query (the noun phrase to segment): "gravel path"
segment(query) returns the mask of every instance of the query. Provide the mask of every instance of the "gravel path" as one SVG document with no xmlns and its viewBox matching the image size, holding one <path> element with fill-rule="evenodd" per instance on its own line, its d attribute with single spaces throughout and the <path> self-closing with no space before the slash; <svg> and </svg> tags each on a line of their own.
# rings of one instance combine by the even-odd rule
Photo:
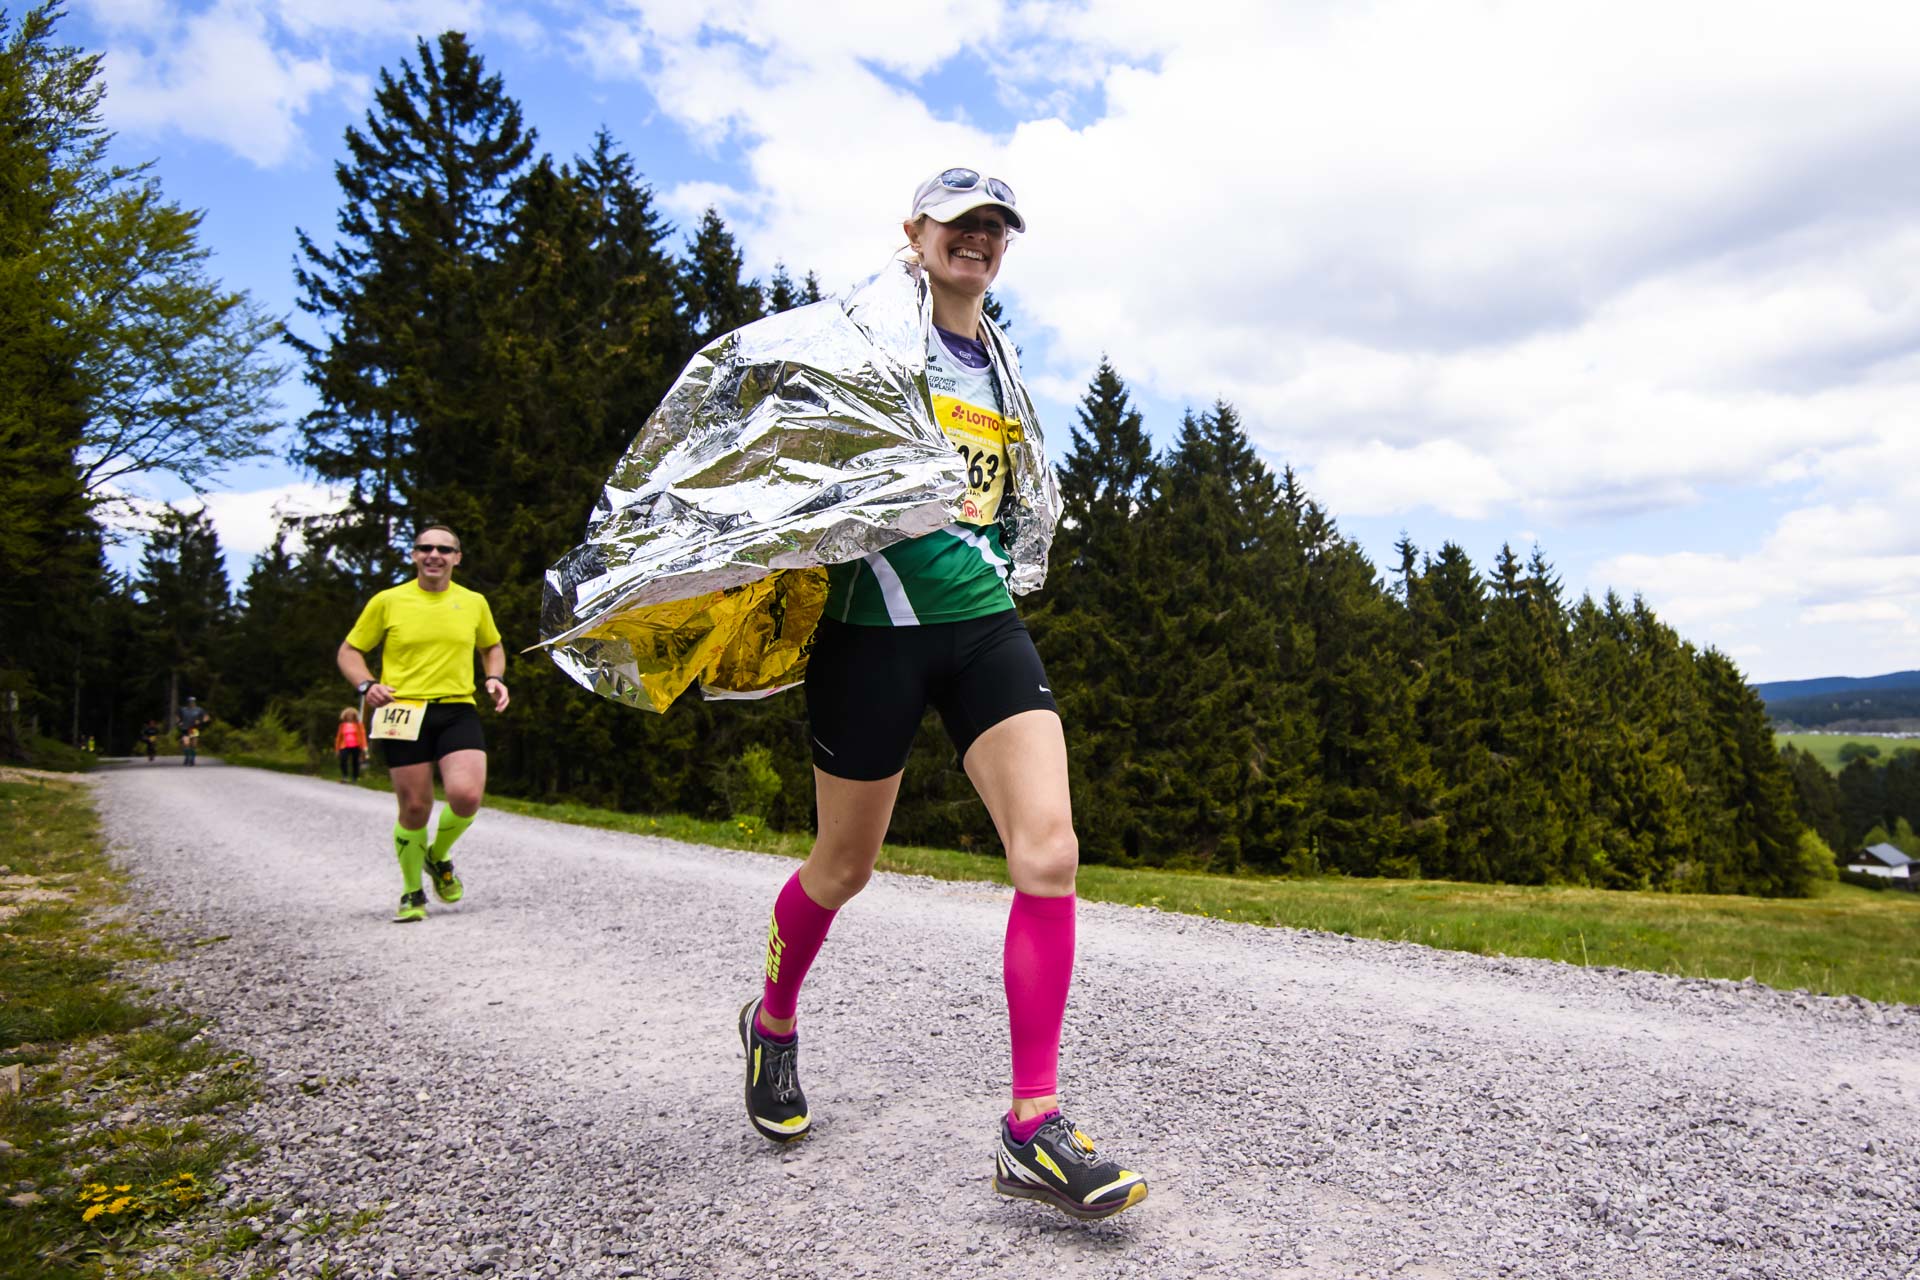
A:
<svg viewBox="0 0 1920 1280">
<path fill-rule="evenodd" d="M 1089 1227 L 989 1191 L 990 1155 L 1007 1067 L 999 962 L 1008 891 L 883 875 L 840 917 L 802 998 L 803 1072 L 816 1123 L 807 1142 L 776 1149 L 746 1128 L 734 1013 L 755 990 L 766 912 L 793 862 L 485 812 L 458 849 L 468 899 L 408 928 L 387 922 L 398 880 L 387 845 L 392 798 L 331 783 L 242 769 L 135 767 L 99 776 L 95 787 L 115 854 L 132 872 L 144 924 L 191 945 L 149 975 L 260 1063 L 268 1089 L 244 1119 L 263 1149 L 238 1175 L 231 1202 L 264 1196 L 280 1206 L 270 1239 L 233 1270 L 277 1260 L 293 1275 L 564 1277 L 965 1277 L 1065 1273 L 1078 1277 L 1749 1277 L 1920 1278 L 1920 1010 L 1732 984 L 1497 959 L 1084 903 L 1061 1077 L 1080 1125 L 1151 1178 L 1151 1199 L 1118 1219 Z M 339 1228 L 357 1206 L 386 1213 L 352 1237 Z M 297 1229 L 331 1211 L 333 1230 Z"/>
</svg>

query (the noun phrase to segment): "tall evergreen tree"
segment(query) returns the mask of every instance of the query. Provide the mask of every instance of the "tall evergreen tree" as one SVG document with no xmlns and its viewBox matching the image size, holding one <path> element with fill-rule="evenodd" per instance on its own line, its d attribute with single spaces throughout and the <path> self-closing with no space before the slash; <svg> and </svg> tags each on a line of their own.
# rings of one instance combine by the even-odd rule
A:
<svg viewBox="0 0 1920 1280">
<path fill-rule="evenodd" d="M 1075 813 L 1083 850 L 1088 861 L 1124 861 L 1140 844 L 1132 807 L 1138 721 L 1155 713 L 1143 687 L 1146 658 L 1139 601 L 1150 566 L 1142 562 L 1139 524 L 1156 464 L 1143 422 L 1117 372 L 1103 359 L 1080 403 L 1069 450 L 1058 472 L 1063 510 L 1051 555 L 1046 589 L 1025 616 L 1057 691 L 1068 740 Z"/>
<path fill-rule="evenodd" d="M 350 160 L 335 167 L 343 197 L 337 244 L 324 250 L 301 231 L 300 306 L 323 330 L 319 342 L 295 341 L 321 405 L 304 422 L 300 460 L 320 476 L 350 485 L 348 507 L 325 533 L 362 571 L 383 578 L 399 569 L 398 545 L 420 518 L 450 519 L 463 485 L 489 461 L 475 435 L 496 409 L 498 389 L 488 378 L 486 321 L 498 279 L 493 267 L 506 242 L 535 139 L 514 101 L 458 32 L 446 32 L 435 42 L 417 41 L 415 62 L 403 62 L 398 75 L 383 70 L 364 128 L 345 133 Z"/>
<path fill-rule="evenodd" d="M 234 616 L 221 649 L 219 711 L 225 720 L 245 723 L 258 718 L 272 703 L 313 696 L 319 723 L 299 725 L 321 746 L 330 740 L 343 691 L 332 661 L 338 646 L 362 602 L 353 580 L 317 545 L 291 550 L 284 529 L 273 545 L 256 555 L 240 590 Z"/>
<path fill-rule="evenodd" d="M 1857 848 L 1872 828 L 1885 825 L 1885 781 L 1883 772 L 1865 758 L 1857 757 L 1840 770 L 1837 780 L 1840 797 L 1840 810 L 1845 832 L 1843 844 L 1835 846 L 1836 853 L 1844 855 Z"/>
<path fill-rule="evenodd" d="M 718 211 L 710 207 L 703 215 L 683 266 L 681 289 L 685 312 L 698 346 L 764 315 L 764 304 L 759 281 L 743 277 L 744 259 Z"/>
<path fill-rule="evenodd" d="M 1415 657 L 1407 610 L 1382 586 L 1366 556 L 1340 536 L 1333 518 L 1307 494 L 1290 467 L 1282 472 L 1281 501 L 1308 566 L 1302 612 L 1313 648 L 1310 691 L 1318 738 L 1320 776 L 1308 858 L 1292 869 L 1403 877 L 1439 873 L 1447 826 L 1436 806 L 1440 783 L 1416 724 L 1416 705 L 1423 692 L 1423 671 Z M 1410 557 L 1412 544 L 1403 538 L 1403 561 Z"/>
<path fill-rule="evenodd" d="M 219 541 L 212 520 L 204 510 L 186 512 L 170 507 L 164 510 L 145 550 L 135 584 L 139 599 L 141 622 L 154 668 L 167 676 L 168 726 L 172 728 L 181 699 L 191 693 L 210 707 L 217 702 L 217 661 L 231 617 L 230 589 Z"/>
<path fill-rule="evenodd" d="M 1799 750 L 1789 744 L 1781 749 L 1781 753 L 1795 792 L 1797 813 L 1801 823 L 1821 837 L 1837 854 L 1846 848 L 1847 832 L 1841 813 L 1841 795 L 1839 785 L 1831 772 L 1812 753 Z"/>
<path fill-rule="evenodd" d="M 790 310 L 818 299 L 817 282 L 813 286 L 814 297 L 808 298 L 808 286 L 794 282 L 783 262 L 777 262 L 768 284 L 764 290 L 764 311 L 769 314 L 775 314 Z M 813 275 L 809 272 L 808 281 L 812 283 Z"/>
<path fill-rule="evenodd" d="M 537 637 L 544 571 L 576 542 L 608 471 L 678 372 L 690 339 L 677 308 L 674 265 L 661 248 L 668 234 L 630 160 L 602 130 L 590 153 L 569 170 L 541 160 L 522 181 L 511 236 L 499 263 L 503 283 L 488 319 L 490 378 L 499 391 L 496 412 L 484 433 L 488 464 L 464 485 L 469 508 L 462 514 L 484 549 L 468 577 L 488 594 L 505 635 Z M 614 707 L 578 688 L 543 660 L 516 670 L 514 699 L 524 713 L 499 727 L 495 753 L 504 784 L 545 787 L 570 767 L 618 772 L 622 762 L 711 715 L 705 708 L 677 712 L 672 725 Z"/>
</svg>

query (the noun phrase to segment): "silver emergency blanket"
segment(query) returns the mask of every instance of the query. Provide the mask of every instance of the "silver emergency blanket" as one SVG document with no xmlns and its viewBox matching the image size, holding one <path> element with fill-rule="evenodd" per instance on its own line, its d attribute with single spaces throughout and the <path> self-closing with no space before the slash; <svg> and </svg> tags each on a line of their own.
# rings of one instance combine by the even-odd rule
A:
<svg viewBox="0 0 1920 1280">
<path fill-rule="evenodd" d="M 826 568 L 951 523 L 968 489 L 964 461 L 935 421 L 925 372 L 932 299 L 919 261 L 904 251 L 884 271 L 843 298 L 805 306 L 749 324 L 708 344 L 684 370 L 615 468 L 589 522 L 586 540 L 547 571 L 541 639 L 559 667 L 587 689 L 624 703 L 662 712 L 695 680 L 707 697 L 759 697 L 800 683 L 826 594 Z M 1041 586 L 1060 505 L 1057 487 L 1012 346 L 990 321 L 982 322 L 1001 382 L 1011 475 L 999 517 L 1012 562 L 1011 590 L 1022 595 Z"/>
</svg>

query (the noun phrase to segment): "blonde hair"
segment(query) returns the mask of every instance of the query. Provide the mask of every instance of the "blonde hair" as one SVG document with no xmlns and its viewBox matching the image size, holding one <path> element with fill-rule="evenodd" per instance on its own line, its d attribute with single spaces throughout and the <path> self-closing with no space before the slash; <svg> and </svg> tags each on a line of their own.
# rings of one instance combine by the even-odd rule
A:
<svg viewBox="0 0 1920 1280">
<path fill-rule="evenodd" d="M 359 713 L 356 707 L 347 707 L 342 709 L 339 718 L 341 721 L 352 720 L 359 721 Z"/>
</svg>

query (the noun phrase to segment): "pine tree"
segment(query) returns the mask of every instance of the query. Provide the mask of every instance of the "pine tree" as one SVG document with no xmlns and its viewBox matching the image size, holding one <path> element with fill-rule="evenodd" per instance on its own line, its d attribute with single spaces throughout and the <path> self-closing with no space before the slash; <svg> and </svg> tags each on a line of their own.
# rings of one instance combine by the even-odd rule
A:
<svg viewBox="0 0 1920 1280">
<path fill-rule="evenodd" d="M 1416 656 L 1410 610 L 1379 582 L 1367 557 L 1340 536 L 1332 518 L 1306 492 L 1290 468 L 1282 474 L 1281 501 L 1309 567 L 1300 615 L 1313 648 L 1310 690 L 1318 736 L 1319 778 L 1308 859 L 1291 870 L 1402 877 L 1441 874 L 1447 826 L 1438 809 L 1439 780 L 1416 724 L 1416 707 L 1425 690 L 1425 671 Z M 1420 586 L 1411 573 L 1412 543 L 1401 539 L 1402 594 L 1417 602 Z"/>
<path fill-rule="evenodd" d="M 1514 835 L 1507 825 L 1503 791 L 1514 762 L 1496 749 L 1494 642 L 1487 629 L 1487 586 L 1462 547 L 1448 541 L 1423 568 L 1412 609 L 1413 651 L 1424 672 L 1419 710 L 1420 732 L 1442 786 L 1436 802 L 1446 827 L 1446 849 L 1437 871 L 1448 878 L 1479 881 L 1496 879 Z"/>
<path fill-rule="evenodd" d="M 769 282 L 764 291 L 764 311 L 768 314 L 776 314 L 819 300 L 818 283 L 810 271 L 804 284 L 795 284 L 783 262 L 777 262 Z"/>
<path fill-rule="evenodd" d="M 685 314 L 699 348 L 715 338 L 761 317 L 765 313 L 759 281 L 743 278 L 744 260 L 730 232 L 716 209 L 709 208 L 703 216 L 683 266 L 681 289 Z"/>
<path fill-rule="evenodd" d="M 1488 712 L 1483 723 L 1491 768 L 1490 849 L 1495 880 L 1523 883 L 1582 878 L 1585 790 L 1574 745 L 1572 699 L 1567 680 L 1565 619 L 1550 566 L 1537 551 L 1524 569 L 1511 546 L 1503 546 L 1496 560 L 1486 609 L 1487 669 L 1474 691 Z"/>
<path fill-rule="evenodd" d="M 498 277 L 493 268 L 506 242 L 536 135 L 522 124 L 520 108 L 457 32 L 416 44 L 417 64 L 403 61 L 398 76 L 383 70 L 364 128 L 345 133 L 350 160 L 335 167 L 345 201 L 338 221 L 342 239 L 327 251 L 300 231 L 299 304 L 323 329 L 319 342 L 295 341 L 322 406 L 304 421 L 300 460 L 320 476 L 350 485 L 348 506 L 326 535 L 364 573 L 383 578 L 399 568 L 398 545 L 420 519 L 455 520 L 461 486 L 488 462 L 475 433 L 496 411 L 498 389 L 486 377 L 486 319 Z"/>
<path fill-rule="evenodd" d="M 1886 823 L 1885 782 L 1883 771 L 1864 758 L 1855 758 L 1840 770 L 1837 781 L 1840 798 L 1840 811 L 1845 833 L 1845 840 L 1833 847 L 1844 856 L 1859 847 L 1868 830 Z"/>
<path fill-rule="evenodd" d="M 1724 729 L 1725 756 L 1722 767 L 1729 780 L 1732 855 L 1727 866 L 1709 881 L 1709 891 L 1757 893 L 1768 896 L 1806 896 L 1812 888 L 1808 869 L 1801 860 L 1799 839 L 1802 828 L 1795 807 L 1792 783 L 1775 745 L 1764 703 L 1733 662 L 1717 650 L 1709 649 L 1699 659 L 1698 669 L 1713 720 Z"/>
<path fill-rule="evenodd" d="M 488 595 L 504 636 L 537 637 L 545 570 L 576 542 L 609 471 L 675 376 L 690 340 L 677 309 L 674 265 L 660 247 L 668 234 L 630 160 L 602 130 L 591 153 L 569 171 L 542 160 L 521 180 L 511 235 L 497 267 L 504 286 L 494 292 L 487 317 L 489 382 L 497 389 L 496 414 L 475 436 L 488 461 L 464 486 L 477 548 L 469 579 Z M 544 659 L 516 667 L 512 680 L 520 715 L 498 729 L 493 745 L 502 781 L 547 789 L 564 770 L 617 772 L 621 760 L 713 714 L 704 708 L 677 709 L 675 726 L 616 707 L 580 689 Z M 618 741 L 635 744 L 624 753 L 610 747 Z"/>
<path fill-rule="evenodd" d="M 1137 786 L 1133 806 L 1142 858 L 1223 869 L 1295 867 L 1308 853 L 1312 776 L 1305 647 L 1293 629 L 1306 569 L 1298 545 L 1279 518 L 1279 486 L 1256 454 L 1231 406 L 1218 402 L 1206 416 L 1187 415 L 1178 439 L 1159 469 L 1141 525 L 1143 655 L 1154 716 L 1138 724 L 1139 759 L 1152 786 Z"/>
<path fill-rule="evenodd" d="M 1139 844 L 1131 791 L 1137 722 L 1153 710 L 1143 696 L 1144 635 L 1138 602 L 1143 589 L 1139 521 L 1154 471 L 1152 449 L 1141 418 L 1116 371 L 1103 359 L 1080 403 L 1068 453 L 1058 472 L 1063 509 L 1049 565 L 1047 586 L 1025 615 L 1056 691 L 1067 736 L 1077 830 L 1086 861 L 1124 861 Z"/>
<path fill-rule="evenodd" d="M 352 579 L 317 546 L 291 549 L 284 529 L 272 545 L 255 556 L 238 594 L 237 606 L 220 652 L 220 714 L 231 723 L 252 723 L 274 702 L 316 693 L 320 723 L 300 726 L 321 745 L 330 741 L 344 689 L 334 667 L 335 651 L 363 603 Z"/>
<path fill-rule="evenodd" d="M 1839 786 L 1832 773 L 1809 752 L 1801 751 L 1789 744 L 1780 750 L 1795 791 L 1795 808 L 1801 823 L 1821 837 L 1836 852 L 1845 849 L 1847 834 L 1841 814 L 1841 795 Z"/>
<path fill-rule="evenodd" d="M 184 512 L 170 506 L 164 510 L 148 542 L 135 583 L 144 634 L 155 668 L 168 674 L 168 727 L 172 728 L 182 699 L 190 693 L 211 708 L 218 704 L 217 661 L 231 617 L 230 589 L 219 541 L 211 519 L 204 510 Z"/>
</svg>

